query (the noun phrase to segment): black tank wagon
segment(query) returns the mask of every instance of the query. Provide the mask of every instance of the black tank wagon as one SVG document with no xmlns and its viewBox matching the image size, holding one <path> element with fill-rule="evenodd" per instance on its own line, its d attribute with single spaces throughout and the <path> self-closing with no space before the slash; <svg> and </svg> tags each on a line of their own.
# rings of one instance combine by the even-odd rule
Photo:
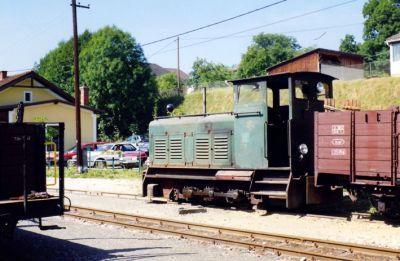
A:
<svg viewBox="0 0 400 261">
<path fill-rule="evenodd" d="M 64 180 L 64 175 L 63 166 L 61 165 L 59 169 L 59 185 L 60 187 L 58 196 L 51 196 L 46 193 L 46 172 L 45 149 L 45 124 L 23 123 L 18 123 L 12 124 L 4 123 L 0 123 L 0 236 L 11 236 L 19 220 L 46 217 L 58 215 L 62 215 L 64 210 L 63 194 Z M 63 151 L 64 123 L 58 123 L 59 135 L 59 155 L 63 158 Z M 59 162 L 63 163 L 62 158 Z"/>
</svg>

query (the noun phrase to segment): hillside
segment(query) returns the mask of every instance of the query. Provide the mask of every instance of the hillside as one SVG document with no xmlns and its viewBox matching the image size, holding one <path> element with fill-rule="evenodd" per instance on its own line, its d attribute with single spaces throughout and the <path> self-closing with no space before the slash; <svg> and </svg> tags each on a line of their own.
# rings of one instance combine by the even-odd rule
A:
<svg viewBox="0 0 400 261">
<path fill-rule="evenodd" d="M 336 102 L 336 107 L 342 108 L 346 100 L 357 100 L 360 104 L 362 109 L 383 109 L 395 105 L 400 106 L 400 78 L 390 77 L 384 77 L 378 78 L 348 81 L 334 81 L 334 98 Z M 219 88 L 209 89 L 207 95 L 207 112 L 221 112 L 232 111 L 233 105 L 233 91 L 231 87 L 226 87 L 224 88 Z M 202 113 L 202 93 L 198 91 L 186 96 L 183 104 L 176 109 L 179 114 L 193 114 Z"/>
</svg>

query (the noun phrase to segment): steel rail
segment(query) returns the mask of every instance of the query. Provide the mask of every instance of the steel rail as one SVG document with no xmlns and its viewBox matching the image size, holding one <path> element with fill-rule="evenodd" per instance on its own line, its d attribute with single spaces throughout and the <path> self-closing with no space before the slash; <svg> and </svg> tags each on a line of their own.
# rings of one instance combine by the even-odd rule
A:
<svg viewBox="0 0 400 261">
<path fill-rule="evenodd" d="M 210 241 L 214 243 L 218 242 L 226 244 L 231 244 L 254 249 L 269 250 L 274 252 L 279 255 L 284 254 L 291 256 L 300 256 L 314 259 L 329 260 L 358 260 L 363 258 L 361 257 L 356 258 L 343 255 L 367 255 L 367 257 L 400 259 L 400 250 L 354 244 L 325 240 L 280 234 L 238 229 L 226 227 L 195 223 L 162 218 L 116 212 L 75 206 L 71 206 L 71 212 L 64 214 L 69 216 L 118 225 L 125 227 L 131 227 L 145 230 L 177 235 L 184 237 Z M 315 250 L 322 250 L 327 247 L 328 251 L 335 251 L 340 250 L 345 252 L 341 255 L 336 257 L 331 255 L 303 249 L 293 249 L 293 247 L 288 247 L 273 245 L 268 245 L 264 242 L 260 243 L 254 242 L 257 240 L 265 240 L 283 243 L 287 245 L 292 244 L 307 244 L 306 246 Z M 211 232 L 215 233 L 217 236 L 202 235 L 194 231 Z M 231 238 L 233 236 L 243 237 L 250 241 L 245 241 Z M 177 229 L 165 228 L 167 226 L 171 226 L 186 230 L 184 231 L 178 231 Z M 102 216 L 107 216 L 112 219 L 95 217 L 95 215 Z M 162 227 L 155 227 L 147 224 L 160 225 Z M 130 223 L 122 220 L 126 220 L 138 223 Z M 82 212 L 90 215 L 81 215 Z"/>
<path fill-rule="evenodd" d="M 80 194 L 92 196 L 105 196 L 124 199 L 145 200 L 149 200 L 149 202 L 155 201 L 158 202 L 163 202 L 168 203 L 168 199 L 152 198 L 144 197 L 140 194 L 126 193 L 111 192 L 101 191 L 93 191 L 73 189 L 64 189 L 65 193 L 76 194 Z M 357 220 L 362 220 L 370 222 L 384 222 L 383 218 L 375 217 L 372 221 L 372 216 L 368 213 L 363 213 L 353 212 L 348 215 L 334 215 L 336 214 L 331 215 L 314 213 L 303 213 L 304 216 L 311 217 L 328 219 L 343 220 L 351 220 L 354 218 Z M 58 192 L 60 190 L 57 188 L 52 188 L 48 187 L 47 190 L 50 191 L 54 191 Z M 286 214 L 290 212 L 280 211 L 279 213 Z"/>
<path fill-rule="evenodd" d="M 158 202 L 163 202 L 168 203 L 168 199 L 152 198 L 144 197 L 140 194 L 126 193 L 111 192 L 101 191 L 93 191 L 73 189 L 64 189 L 65 193 L 76 194 L 80 194 L 92 196 L 105 196 L 124 199 L 145 200 L 149 200 L 149 202 L 155 201 Z M 311 217 L 328 219 L 343 220 L 352 220 L 354 215 L 355 220 L 367 220 L 370 222 L 381 222 L 385 221 L 382 218 L 374 217 L 373 221 L 370 213 L 365 213 L 351 212 L 350 216 L 336 215 L 335 214 L 331 215 L 314 213 L 303 213 L 304 216 Z M 48 187 L 47 190 L 50 191 L 54 191 L 58 192 L 60 190 L 57 188 L 52 188 Z M 280 211 L 279 213 L 286 214 L 290 212 Z"/>
<path fill-rule="evenodd" d="M 64 189 L 65 192 L 72 194 L 76 193 L 79 194 L 83 194 L 93 196 L 109 196 L 118 198 L 131 199 L 146 199 L 139 194 L 123 193 L 112 192 L 98 191 L 92 191 L 73 189 Z M 47 188 L 47 190 L 52 191 L 57 191 L 60 189 L 56 188 Z"/>
</svg>

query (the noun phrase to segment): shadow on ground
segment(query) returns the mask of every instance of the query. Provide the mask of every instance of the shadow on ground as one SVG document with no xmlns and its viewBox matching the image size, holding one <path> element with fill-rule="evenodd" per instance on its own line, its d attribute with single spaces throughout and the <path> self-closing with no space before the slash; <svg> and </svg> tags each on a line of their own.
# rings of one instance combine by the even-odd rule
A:
<svg viewBox="0 0 400 261">
<path fill-rule="evenodd" d="M 59 261 L 68 260 L 138 260 L 159 257 L 176 257 L 190 255 L 194 253 L 176 252 L 169 247 L 163 246 L 163 241 L 159 241 L 159 246 L 144 247 L 120 248 L 110 250 L 106 250 L 93 247 L 75 242 L 89 239 L 100 240 L 104 239 L 109 240 L 143 240 L 140 238 L 131 237 L 119 238 L 92 238 L 90 237 L 74 238 L 63 240 L 17 228 L 15 235 L 13 240 L 6 240 L 2 239 L 0 242 L 0 260 L 55 260 Z"/>
</svg>

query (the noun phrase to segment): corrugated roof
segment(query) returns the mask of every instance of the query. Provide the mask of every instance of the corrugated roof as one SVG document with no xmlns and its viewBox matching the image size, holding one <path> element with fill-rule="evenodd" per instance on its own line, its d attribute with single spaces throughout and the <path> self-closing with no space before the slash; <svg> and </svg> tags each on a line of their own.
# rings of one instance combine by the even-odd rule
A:
<svg viewBox="0 0 400 261">
<path fill-rule="evenodd" d="M 386 40 L 387 45 L 389 43 L 400 41 L 400 33 L 396 33 L 398 34 L 393 35 L 386 39 Z"/>
<path fill-rule="evenodd" d="M 322 53 L 327 55 L 346 56 L 353 57 L 361 59 L 363 59 L 363 57 L 361 55 L 332 50 L 320 48 L 318 48 L 300 55 L 295 57 L 291 59 L 286 60 L 280 63 L 270 67 L 265 70 L 268 72 L 270 70 L 283 65 L 291 62 L 296 60 L 314 53 Z"/>
</svg>

